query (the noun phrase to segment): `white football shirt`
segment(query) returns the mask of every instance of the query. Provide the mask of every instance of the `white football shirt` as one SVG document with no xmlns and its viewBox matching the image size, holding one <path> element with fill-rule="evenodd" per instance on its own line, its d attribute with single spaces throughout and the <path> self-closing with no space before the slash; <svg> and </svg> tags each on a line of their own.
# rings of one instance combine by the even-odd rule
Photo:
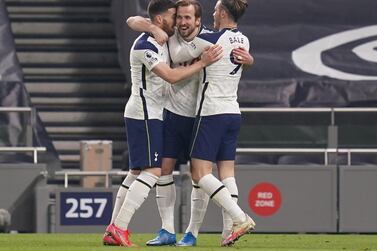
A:
<svg viewBox="0 0 377 251">
<path fill-rule="evenodd" d="M 242 72 L 242 65 L 235 63 L 232 53 L 232 50 L 239 47 L 242 47 L 248 51 L 249 49 L 249 39 L 241 33 L 238 29 L 224 29 L 219 32 L 200 34 L 192 41 L 186 44 L 185 48 L 178 53 L 185 56 L 190 55 L 194 58 L 199 57 L 206 47 L 216 44 L 220 44 L 223 49 L 223 58 L 204 69 L 204 74 L 202 84 L 200 84 L 199 89 L 196 108 L 196 113 L 202 116 L 206 116 L 220 114 L 240 114 L 239 105 L 237 101 L 237 91 Z"/>
<path fill-rule="evenodd" d="M 169 54 L 167 45 L 160 46 L 153 37 L 146 33 L 142 33 L 135 41 L 131 49 L 130 54 L 131 78 L 132 80 L 131 95 L 125 107 L 124 117 L 142 120 L 147 119 L 157 119 L 162 120 L 163 118 L 162 114 L 166 98 L 166 91 L 168 83 L 151 71 L 160 62 L 169 64 L 170 62 Z"/>
<path fill-rule="evenodd" d="M 195 117 L 196 111 L 197 96 L 199 84 L 201 80 L 200 72 L 173 85 L 169 85 L 167 93 L 166 109 L 174 113 L 182 116 L 191 117 Z M 181 48 L 189 46 L 187 42 L 180 36 L 178 31 L 176 30 L 175 34 L 169 38 L 169 43 L 168 41 L 170 56 L 172 61 L 172 65 L 174 68 L 176 67 L 189 65 L 193 63 L 195 59 L 191 54 Z M 201 26 L 199 34 L 213 32 L 204 26 Z"/>
</svg>

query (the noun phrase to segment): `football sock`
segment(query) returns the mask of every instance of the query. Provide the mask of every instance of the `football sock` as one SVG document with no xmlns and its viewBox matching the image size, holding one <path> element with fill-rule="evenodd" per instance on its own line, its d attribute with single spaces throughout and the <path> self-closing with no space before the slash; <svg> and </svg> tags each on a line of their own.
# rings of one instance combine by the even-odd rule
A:
<svg viewBox="0 0 377 251">
<path fill-rule="evenodd" d="M 156 195 L 156 199 L 160 216 L 162 221 L 162 228 L 173 234 L 175 233 L 174 222 L 174 209 L 176 198 L 176 191 L 172 173 L 171 175 L 167 175 L 161 176 L 157 182 Z"/>
<path fill-rule="evenodd" d="M 211 174 L 207 174 L 199 180 L 199 185 L 210 197 L 212 199 L 220 206 L 231 216 L 233 223 L 237 223 L 236 224 L 244 222 L 246 219 L 246 214 L 242 210 L 232 198 L 229 191 L 216 177 Z"/>
<path fill-rule="evenodd" d="M 229 177 L 223 180 L 222 181 L 222 182 L 229 191 L 233 200 L 237 203 L 238 199 L 238 190 L 235 178 L 233 177 Z M 233 222 L 231 216 L 227 213 L 226 213 L 224 209 L 222 209 L 223 223 L 223 227 L 222 236 L 223 238 L 227 237 L 230 233 L 232 228 Z"/>
<path fill-rule="evenodd" d="M 112 214 L 112 216 L 110 224 L 113 223 L 114 223 L 115 219 L 116 218 L 123 203 L 125 197 L 129 188 L 138 175 L 135 175 L 130 172 L 129 171 L 126 177 L 123 181 L 121 185 L 118 190 L 114 206 Z"/>
<path fill-rule="evenodd" d="M 126 230 L 131 219 L 135 212 L 142 204 L 148 196 L 150 189 L 157 183 L 158 177 L 146 171 L 142 171 L 136 179 L 131 185 L 127 193 L 121 208 L 117 217 L 114 222 L 116 226 L 124 230 Z"/>
<path fill-rule="evenodd" d="M 197 236 L 206 212 L 209 200 L 209 196 L 196 184 L 193 181 L 193 188 L 191 194 L 191 212 L 189 225 L 186 230 L 185 233 L 191 232 L 196 238 Z"/>
</svg>

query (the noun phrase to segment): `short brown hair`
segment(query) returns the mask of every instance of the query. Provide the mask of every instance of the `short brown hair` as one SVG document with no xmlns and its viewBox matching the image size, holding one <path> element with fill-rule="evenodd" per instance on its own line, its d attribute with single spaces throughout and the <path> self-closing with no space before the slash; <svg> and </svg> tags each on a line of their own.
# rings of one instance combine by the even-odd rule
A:
<svg viewBox="0 0 377 251">
<path fill-rule="evenodd" d="M 230 15 L 233 19 L 236 23 L 237 22 L 239 18 L 243 15 L 245 11 L 248 6 L 247 0 L 221 0 L 221 4 Z"/>
<path fill-rule="evenodd" d="M 168 9 L 175 8 L 175 4 L 174 1 L 170 0 L 151 0 L 148 5 L 148 10 L 147 8 L 148 14 L 150 19 L 153 20 L 156 16 L 161 14 L 168 10 Z"/>
<path fill-rule="evenodd" d="M 176 3 L 176 7 L 184 7 L 188 6 L 193 5 L 195 9 L 195 17 L 197 18 L 201 18 L 202 16 L 202 7 L 199 1 L 195 0 L 178 0 Z"/>
</svg>

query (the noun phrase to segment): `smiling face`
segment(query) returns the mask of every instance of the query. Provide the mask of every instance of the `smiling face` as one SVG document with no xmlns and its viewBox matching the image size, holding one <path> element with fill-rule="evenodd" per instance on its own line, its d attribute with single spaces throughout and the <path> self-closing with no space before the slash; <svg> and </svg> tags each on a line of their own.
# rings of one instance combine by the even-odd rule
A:
<svg viewBox="0 0 377 251">
<path fill-rule="evenodd" d="M 174 35 L 175 29 L 174 30 L 175 25 L 176 13 L 176 8 L 171 8 L 164 12 L 165 13 L 161 14 L 162 20 L 162 26 L 161 28 L 166 32 L 169 37 L 173 35 Z"/>
<path fill-rule="evenodd" d="M 176 20 L 178 31 L 182 38 L 187 39 L 193 38 L 196 35 L 198 27 L 200 26 L 200 18 L 196 18 L 195 15 L 195 8 L 192 4 L 187 6 L 179 6 L 177 9 L 177 15 Z"/>
</svg>

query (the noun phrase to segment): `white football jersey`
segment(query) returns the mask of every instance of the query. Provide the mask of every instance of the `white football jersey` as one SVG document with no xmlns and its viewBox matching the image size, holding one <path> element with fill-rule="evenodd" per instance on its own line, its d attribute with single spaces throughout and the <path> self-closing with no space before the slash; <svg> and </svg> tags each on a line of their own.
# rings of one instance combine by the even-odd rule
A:
<svg viewBox="0 0 377 251">
<path fill-rule="evenodd" d="M 166 108 L 170 111 L 179 115 L 189 117 L 195 117 L 196 111 L 197 96 L 200 78 L 200 74 L 197 73 L 173 85 L 168 85 Z M 187 52 L 181 54 L 182 48 L 188 46 L 188 42 L 187 42 L 180 36 L 178 31 L 176 30 L 175 34 L 169 38 L 168 45 L 173 67 L 185 66 L 193 63 L 195 59 L 191 54 Z M 213 32 L 202 25 L 199 34 Z"/>
<path fill-rule="evenodd" d="M 128 118 L 138 119 L 142 120 L 147 119 L 157 119 L 162 120 L 163 109 L 165 105 L 166 95 L 166 88 L 168 83 L 151 71 L 160 62 L 169 64 L 170 62 L 169 54 L 167 45 L 160 46 L 153 37 L 146 33 L 142 33 L 135 41 L 131 49 L 130 54 L 131 78 L 132 80 L 131 95 L 126 105 L 125 109 L 124 116 Z"/>
<path fill-rule="evenodd" d="M 199 57 L 206 47 L 216 44 L 220 44 L 223 49 L 223 58 L 204 69 L 204 74 L 202 82 L 199 87 L 196 109 L 196 113 L 201 116 L 206 116 L 220 114 L 240 114 L 239 105 L 237 101 L 237 91 L 242 72 L 242 65 L 235 63 L 232 53 L 232 50 L 241 46 L 249 52 L 249 39 L 241 33 L 238 29 L 224 29 L 219 32 L 200 34 L 192 41 L 186 44 L 186 48 L 180 51 L 179 53 L 185 56 L 190 55 L 194 58 Z"/>
</svg>

